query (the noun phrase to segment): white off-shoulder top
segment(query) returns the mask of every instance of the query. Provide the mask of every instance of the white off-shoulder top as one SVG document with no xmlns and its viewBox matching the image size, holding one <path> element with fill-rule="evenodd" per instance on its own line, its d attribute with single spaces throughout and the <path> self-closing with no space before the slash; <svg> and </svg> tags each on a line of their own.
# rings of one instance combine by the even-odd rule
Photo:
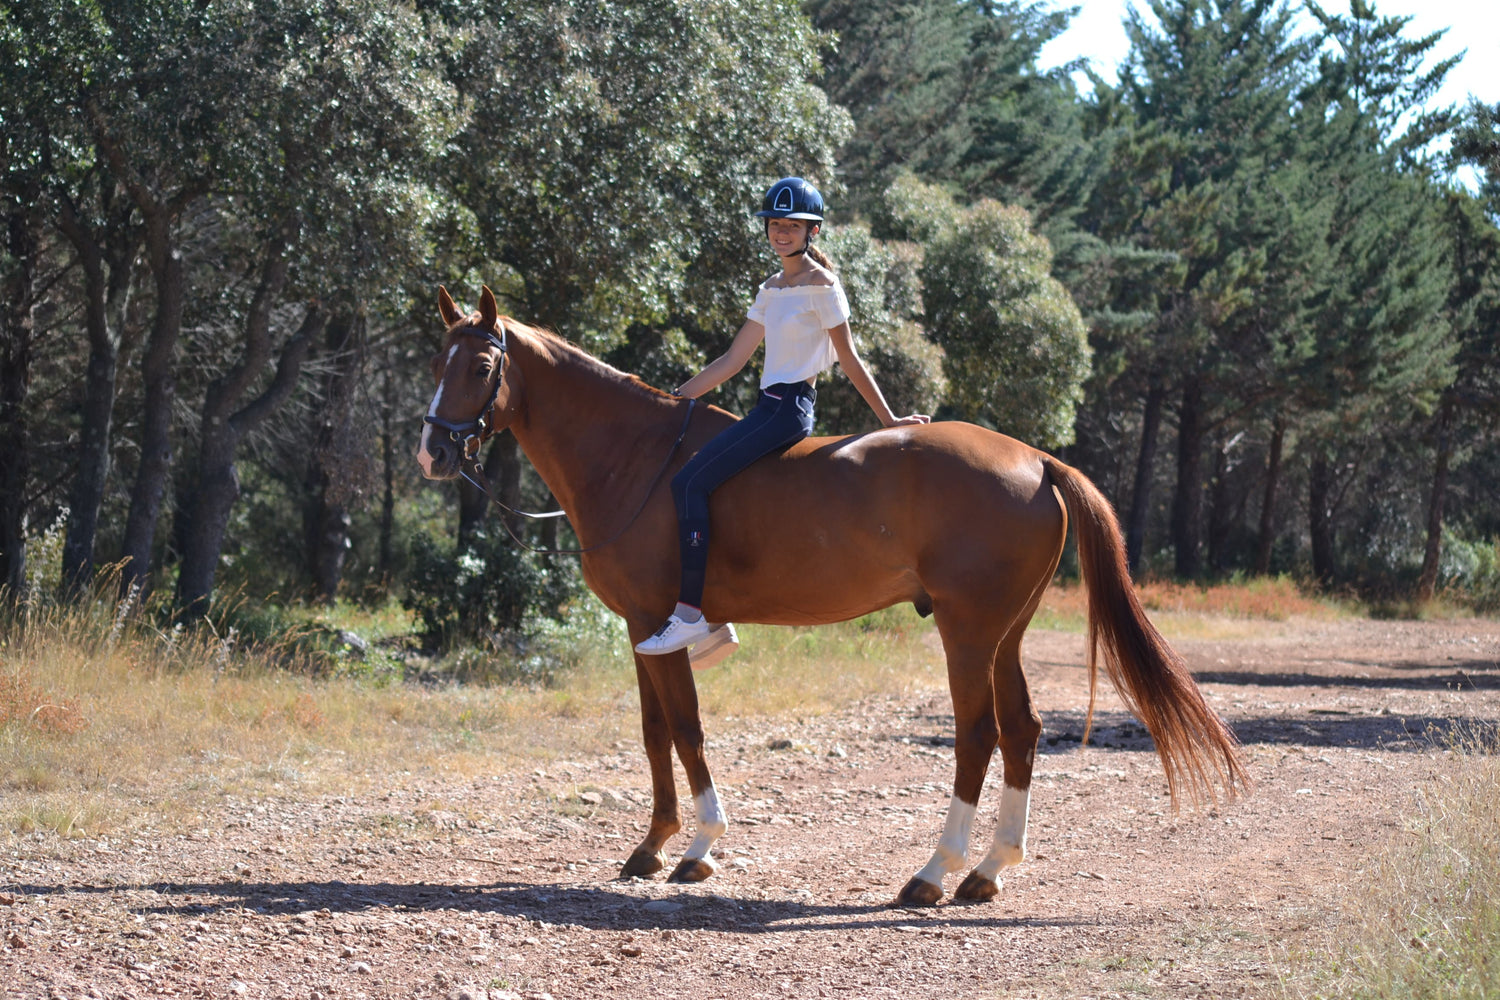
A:
<svg viewBox="0 0 1500 1000">
<path fill-rule="evenodd" d="M 828 330 L 848 321 L 850 310 L 844 290 L 836 279 L 833 285 L 804 285 L 789 287 L 773 287 L 762 283 L 747 316 L 765 327 L 765 361 L 761 387 L 805 380 L 829 368 L 838 358 Z"/>
</svg>

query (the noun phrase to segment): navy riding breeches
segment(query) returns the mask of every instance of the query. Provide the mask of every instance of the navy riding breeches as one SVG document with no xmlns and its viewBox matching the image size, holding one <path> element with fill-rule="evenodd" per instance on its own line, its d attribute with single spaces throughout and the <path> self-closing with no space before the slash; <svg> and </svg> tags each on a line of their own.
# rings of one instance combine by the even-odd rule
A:
<svg viewBox="0 0 1500 1000">
<path fill-rule="evenodd" d="M 709 497 L 713 490 L 761 457 L 783 449 L 808 436 L 813 428 L 815 391 L 807 382 L 777 383 L 762 389 L 757 405 L 745 417 L 713 438 L 687 462 L 670 483 L 678 517 L 682 571 L 679 602 L 697 607 L 701 605 L 708 554 L 709 534 Z"/>
</svg>

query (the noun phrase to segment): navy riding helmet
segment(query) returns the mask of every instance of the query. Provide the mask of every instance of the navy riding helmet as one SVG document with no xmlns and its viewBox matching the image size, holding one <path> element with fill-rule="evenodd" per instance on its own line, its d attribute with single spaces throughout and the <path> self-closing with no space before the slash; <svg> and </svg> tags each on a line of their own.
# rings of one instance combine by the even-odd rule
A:
<svg viewBox="0 0 1500 1000">
<path fill-rule="evenodd" d="M 765 193 L 762 210 L 754 214 L 762 219 L 785 218 L 822 222 L 825 210 L 823 198 L 815 187 L 801 177 L 787 177 L 776 182 Z"/>
<path fill-rule="evenodd" d="M 762 210 L 756 213 L 756 217 L 762 218 L 769 234 L 769 221 L 774 218 L 801 220 L 822 224 L 825 208 L 823 198 L 815 187 L 801 177 L 787 177 L 776 182 L 765 193 Z M 803 248 L 797 254 L 806 253 L 812 242 L 813 226 L 809 226 Z"/>
</svg>

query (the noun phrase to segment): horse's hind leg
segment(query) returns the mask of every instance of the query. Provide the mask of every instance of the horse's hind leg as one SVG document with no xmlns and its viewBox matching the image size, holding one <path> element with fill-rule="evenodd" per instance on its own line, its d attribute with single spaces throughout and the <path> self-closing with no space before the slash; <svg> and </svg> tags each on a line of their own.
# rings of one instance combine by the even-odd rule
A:
<svg viewBox="0 0 1500 1000">
<path fill-rule="evenodd" d="M 1020 659 L 1021 636 L 1032 615 L 1028 612 L 1002 641 L 995 658 L 993 679 L 1004 773 L 998 821 L 990 850 L 958 888 L 954 898 L 988 901 L 998 893 L 997 875 L 1002 868 L 1019 863 L 1024 857 L 1029 801 L 1029 792 L 1036 748 L 1041 730 L 1041 721 L 1032 704 Z"/>
<path fill-rule="evenodd" d="M 652 778 L 653 808 L 650 827 L 644 839 L 622 866 L 621 877 L 643 876 L 653 874 L 663 868 L 666 862 L 665 843 L 682 828 L 672 765 L 672 736 L 660 697 L 641 657 L 637 654 L 636 661 L 641 707 L 644 745 Z"/>
<path fill-rule="evenodd" d="M 896 905 L 932 905 L 941 898 L 943 877 L 965 866 L 971 829 L 988 765 L 997 743 L 998 734 L 991 675 L 1000 629 L 992 620 L 993 615 L 976 608 L 957 608 L 941 601 L 936 606 L 936 620 L 944 645 L 955 718 L 955 748 L 956 768 L 953 792 L 943 831 L 932 859 L 903 887 L 896 900 Z"/>
</svg>

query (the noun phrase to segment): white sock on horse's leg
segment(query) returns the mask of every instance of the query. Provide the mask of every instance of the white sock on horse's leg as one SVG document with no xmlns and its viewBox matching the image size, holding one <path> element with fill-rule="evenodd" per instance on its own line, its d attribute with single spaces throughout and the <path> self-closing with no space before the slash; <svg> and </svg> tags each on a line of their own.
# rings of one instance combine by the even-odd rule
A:
<svg viewBox="0 0 1500 1000">
<path fill-rule="evenodd" d="M 1002 868 L 1020 863 L 1024 859 L 1029 808 L 1029 790 L 1022 790 L 1006 785 L 1002 790 L 998 821 L 990 851 L 974 870 L 978 874 L 993 881 Z"/>
<path fill-rule="evenodd" d="M 954 795 L 951 799 L 943 831 L 936 850 L 930 861 L 917 873 L 916 877 L 932 884 L 941 886 L 944 875 L 957 871 L 965 865 L 973 821 L 976 813 L 976 805 L 971 804 Z"/>
<path fill-rule="evenodd" d="M 697 827 L 695 837 L 683 856 L 684 860 L 699 860 L 712 861 L 709 857 L 713 843 L 727 831 L 727 818 L 714 787 L 711 783 L 702 793 L 694 797 Z"/>
</svg>

